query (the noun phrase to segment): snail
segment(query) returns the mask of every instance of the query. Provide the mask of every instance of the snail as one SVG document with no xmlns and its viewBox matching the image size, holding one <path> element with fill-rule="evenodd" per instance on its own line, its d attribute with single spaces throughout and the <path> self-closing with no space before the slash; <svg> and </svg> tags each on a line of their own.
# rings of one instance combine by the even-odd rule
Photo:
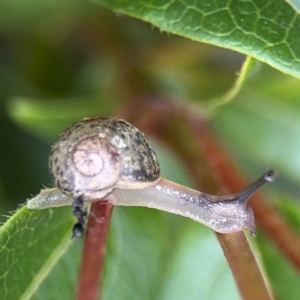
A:
<svg viewBox="0 0 300 300">
<path fill-rule="evenodd" d="M 43 190 L 35 197 L 27 202 L 27 209 L 41 209 L 60 206 L 72 205 L 77 221 L 73 228 L 73 236 L 79 237 L 83 236 L 85 219 L 87 214 L 83 209 L 85 204 L 100 200 L 104 198 L 114 205 L 129 206 L 143 206 L 157 209 L 184 216 L 201 223 L 220 233 L 230 233 L 249 229 L 251 236 L 256 237 L 254 214 L 247 201 L 256 190 L 265 183 L 274 181 L 275 176 L 273 171 L 266 172 L 263 176 L 236 194 L 232 195 L 219 196 L 207 194 L 178 184 L 161 177 L 159 163 L 154 150 L 145 135 L 132 125 L 122 119 L 95 117 L 83 119 L 75 123 L 62 132 L 50 151 L 49 164 L 50 172 L 57 188 Z"/>
</svg>

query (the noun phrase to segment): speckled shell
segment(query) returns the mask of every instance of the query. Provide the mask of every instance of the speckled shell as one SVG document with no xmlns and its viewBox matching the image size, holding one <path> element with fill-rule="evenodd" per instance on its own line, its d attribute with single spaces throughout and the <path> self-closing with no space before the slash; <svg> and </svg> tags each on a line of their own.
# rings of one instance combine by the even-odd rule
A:
<svg viewBox="0 0 300 300">
<path fill-rule="evenodd" d="M 60 190 L 66 195 L 74 198 L 82 196 L 84 201 L 92 201 L 101 199 L 108 195 L 114 188 L 137 189 L 148 187 L 153 185 L 160 179 L 160 167 L 155 153 L 153 148 L 143 133 L 130 124 L 122 120 L 114 118 L 105 118 L 98 117 L 94 118 L 86 118 L 75 123 L 61 133 L 58 139 L 52 147 L 49 159 L 49 169 L 55 183 Z"/>
</svg>

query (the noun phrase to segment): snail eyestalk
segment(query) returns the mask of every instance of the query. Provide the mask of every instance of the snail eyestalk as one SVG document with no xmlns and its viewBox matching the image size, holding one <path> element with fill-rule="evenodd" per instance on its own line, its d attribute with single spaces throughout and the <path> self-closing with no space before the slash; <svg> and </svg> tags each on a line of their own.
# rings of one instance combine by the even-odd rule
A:
<svg viewBox="0 0 300 300">
<path fill-rule="evenodd" d="M 237 200 L 238 198 L 239 203 L 246 203 L 253 194 L 255 192 L 263 185 L 264 185 L 265 183 L 272 182 L 275 180 L 275 174 L 273 170 L 271 170 L 267 172 L 262 176 L 254 182 L 245 188 L 240 191 L 237 195 Z"/>
</svg>

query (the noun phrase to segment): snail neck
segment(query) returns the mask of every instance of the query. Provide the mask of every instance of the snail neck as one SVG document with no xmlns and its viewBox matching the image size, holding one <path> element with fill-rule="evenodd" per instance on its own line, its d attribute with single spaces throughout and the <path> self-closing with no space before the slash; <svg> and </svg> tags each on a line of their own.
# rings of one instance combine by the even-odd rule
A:
<svg viewBox="0 0 300 300">
<path fill-rule="evenodd" d="M 255 236 L 255 224 L 253 212 L 247 202 L 254 192 L 265 183 L 274 181 L 275 176 L 273 171 L 269 171 L 257 180 L 236 194 L 232 195 L 219 196 L 207 194 L 178 184 L 163 178 L 162 178 L 153 186 L 143 189 L 115 189 L 108 197 L 109 201 L 114 205 L 129 206 L 143 206 L 169 212 L 175 214 L 181 215 L 190 218 L 207 226 L 220 233 L 227 233 L 245 230 L 249 228 L 252 236 Z"/>
</svg>

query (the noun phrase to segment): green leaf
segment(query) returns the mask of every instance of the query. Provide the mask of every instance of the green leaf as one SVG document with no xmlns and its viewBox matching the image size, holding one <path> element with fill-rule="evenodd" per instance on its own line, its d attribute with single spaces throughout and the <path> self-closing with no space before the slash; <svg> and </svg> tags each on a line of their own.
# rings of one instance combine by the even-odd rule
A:
<svg viewBox="0 0 300 300">
<path fill-rule="evenodd" d="M 190 220 L 158 211 L 145 208 L 123 208 L 117 208 L 114 212 L 108 251 L 106 270 L 104 278 L 104 292 L 103 299 L 155 299 L 159 300 L 176 299 L 194 300 L 200 297 L 204 299 L 240 299 L 227 263 L 212 231 L 197 223 Z M 214 288 L 217 283 L 218 289 Z"/>
<path fill-rule="evenodd" d="M 286 2 L 288 2 L 299 15 L 300 12 L 300 1 L 298 0 L 286 0 Z"/>
<path fill-rule="evenodd" d="M 68 249 L 71 243 L 71 228 L 74 221 L 69 208 L 55 209 L 40 211 L 30 211 L 23 207 L 14 214 L 0 229 L 0 291 L 1 299 L 5 300 L 18 299 L 31 299 L 32 296 L 60 258 Z"/>
<path fill-rule="evenodd" d="M 81 254 L 83 246 L 83 240 L 74 240 L 68 249 L 63 256 L 59 259 L 55 265 L 52 270 L 45 279 L 39 286 L 36 292 L 30 300 L 39 300 L 58 299 L 73 300 L 77 290 L 78 280 L 79 273 L 80 267 Z M 47 295 L 47 298 L 44 296 Z M 69 214 L 71 213 L 69 210 Z"/>
<path fill-rule="evenodd" d="M 195 223 L 189 223 L 181 232 L 179 241 L 170 260 L 167 274 L 165 278 L 164 286 L 161 299 L 188 299 L 192 300 L 200 298 L 207 299 L 240 299 L 233 277 L 228 268 L 229 268 L 222 251 L 217 242 L 214 233 Z M 194 276 L 190 276 L 193 272 Z"/>
<path fill-rule="evenodd" d="M 246 1 L 203 1 L 199 0 L 193 1 L 188 0 L 182 1 L 156 0 L 157 1 L 147 0 L 143 1 L 131 0 L 95 0 L 96 2 L 104 5 L 113 10 L 147 21 L 165 31 L 183 36 L 193 40 L 204 42 L 230 49 L 252 56 L 284 72 L 300 78 L 300 37 L 299 33 L 300 25 L 300 17 L 288 4 L 281 0 L 273 0 L 266 2 L 258 0 Z"/>
<path fill-rule="evenodd" d="M 239 299 L 229 268 L 212 231 L 193 221 L 177 216 L 145 208 L 115 208 L 110 233 L 104 278 L 103 299 L 174 299 L 174 294 L 182 294 L 187 299 L 193 300 L 200 291 L 203 297 L 209 299 Z M 4 299 L 46 299 L 54 299 L 62 297 L 66 299 L 72 299 L 75 293 L 81 243 L 70 244 L 71 225 L 75 221 L 71 218 L 70 207 L 40 211 L 29 211 L 23 208 L 17 213 L 1 228 L 0 235 L 1 248 L 0 253 L 1 264 L 0 291 Z M 213 288 L 217 281 L 218 289 Z M 189 292 L 185 296 L 186 288 Z M 9 288 L 14 286 L 18 289 Z M 224 298 L 225 290 L 227 296 Z"/>
</svg>

